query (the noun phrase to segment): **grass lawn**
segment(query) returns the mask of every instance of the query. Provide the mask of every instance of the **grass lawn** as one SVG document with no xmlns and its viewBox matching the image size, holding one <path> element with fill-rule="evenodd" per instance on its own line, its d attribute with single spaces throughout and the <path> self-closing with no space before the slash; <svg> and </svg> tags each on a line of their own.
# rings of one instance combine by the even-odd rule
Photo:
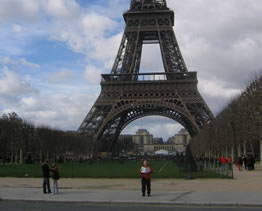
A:
<svg viewBox="0 0 262 211">
<path fill-rule="evenodd" d="M 72 163 L 58 164 L 59 166 L 60 174 L 62 178 L 140 178 L 139 171 L 142 163 L 138 161 L 126 161 L 122 163 L 118 161 L 109 161 L 105 162 L 101 161 L 98 161 L 91 164 L 85 163 Z M 14 165 L 0 165 L 0 177 L 42 177 L 41 164 L 20 164 Z M 185 178 L 184 172 L 181 172 L 175 163 L 171 161 L 149 161 L 150 165 L 153 170 L 152 178 Z M 196 172 L 192 173 L 192 178 L 226 178 L 211 172 L 204 172 Z"/>
</svg>

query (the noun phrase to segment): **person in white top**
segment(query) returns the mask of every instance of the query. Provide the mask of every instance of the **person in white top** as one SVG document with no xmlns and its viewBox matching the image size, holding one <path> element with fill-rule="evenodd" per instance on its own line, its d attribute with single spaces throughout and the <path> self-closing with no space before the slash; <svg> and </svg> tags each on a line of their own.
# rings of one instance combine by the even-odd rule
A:
<svg viewBox="0 0 262 211">
<path fill-rule="evenodd" d="M 150 175 L 152 174 L 152 170 L 148 164 L 146 160 L 143 162 L 143 166 L 141 167 L 139 172 L 142 176 L 141 180 L 142 186 L 142 196 L 145 196 L 146 189 L 147 191 L 147 193 L 149 197 L 151 193 L 151 180 Z"/>
</svg>

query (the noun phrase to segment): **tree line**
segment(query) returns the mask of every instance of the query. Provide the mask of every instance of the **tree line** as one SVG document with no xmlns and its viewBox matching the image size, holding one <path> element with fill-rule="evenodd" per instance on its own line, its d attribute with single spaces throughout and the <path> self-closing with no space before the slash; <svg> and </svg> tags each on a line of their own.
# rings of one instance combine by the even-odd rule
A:
<svg viewBox="0 0 262 211">
<path fill-rule="evenodd" d="M 197 135 L 193 137 L 190 143 L 192 151 L 196 157 L 202 156 L 209 157 L 217 157 L 221 155 L 231 156 L 235 159 L 243 154 L 252 153 L 256 158 L 260 151 L 260 143 L 262 135 L 262 124 L 261 120 L 262 112 L 262 77 L 261 74 L 254 79 L 240 95 L 236 97 L 217 115 L 215 119 L 205 126 Z"/>
<path fill-rule="evenodd" d="M 71 160 L 78 161 L 84 159 L 89 154 L 92 142 L 89 140 L 90 138 L 79 134 L 74 132 L 67 132 L 59 130 L 49 128 L 44 126 L 36 127 L 31 123 L 20 118 L 17 114 L 13 112 L 13 113 L 4 114 L 0 119 L 0 162 L 7 163 L 24 163 L 41 162 L 46 159 L 47 159 L 59 162 L 65 162 Z"/>
</svg>

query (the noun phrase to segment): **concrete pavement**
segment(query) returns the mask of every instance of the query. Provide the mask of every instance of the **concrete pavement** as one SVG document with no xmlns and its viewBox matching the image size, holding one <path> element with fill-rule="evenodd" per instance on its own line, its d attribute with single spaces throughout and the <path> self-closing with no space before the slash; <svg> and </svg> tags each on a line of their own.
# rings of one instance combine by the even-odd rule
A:
<svg viewBox="0 0 262 211">
<path fill-rule="evenodd" d="M 227 206 L 262 207 L 262 192 L 254 192 L 250 193 L 240 192 L 189 192 L 167 191 L 169 192 L 161 191 L 154 191 L 150 197 L 146 196 L 142 198 L 140 191 L 128 190 L 102 190 L 80 189 L 61 189 L 59 195 L 43 194 L 41 188 L 0 188 L 0 199 L 3 200 L 31 201 L 36 202 L 42 202 L 47 201 L 51 202 L 90 203 L 118 203 L 141 204 L 156 204 L 196 206 Z"/>
<path fill-rule="evenodd" d="M 177 179 L 152 180 L 152 193 L 151 197 L 142 197 L 140 189 L 140 179 L 63 179 L 59 180 L 60 194 L 56 195 L 43 194 L 41 186 L 42 182 L 41 178 L 36 179 L 28 178 L 0 178 L 0 200 L 34 201 L 66 202 L 101 203 L 120 203 L 153 204 L 160 204 L 212 206 L 233 206 L 262 207 L 262 168 L 258 166 L 255 171 L 250 172 L 246 171 L 240 172 L 235 170 L 234 175 L 236 179 L 195 179 L 191 180 Z"/>
</svg>

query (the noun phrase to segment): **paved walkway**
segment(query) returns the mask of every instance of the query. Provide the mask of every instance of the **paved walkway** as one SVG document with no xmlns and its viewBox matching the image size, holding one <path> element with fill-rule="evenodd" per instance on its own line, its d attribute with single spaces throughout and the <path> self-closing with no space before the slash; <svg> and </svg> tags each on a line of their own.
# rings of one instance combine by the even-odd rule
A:
<svg viewBox="0 0 262 211">
<path fill-rule="evenodd" d="M 251 172 L 245 171 L 240 172 L 235 170 L 234 175 L 235 179 L 195 179 L 191 180 L 177 179 L 152 180 L 152 197 L 142 197 L 140 189 L 140 180 L 136 179 L 63 179 L 59 180 L 60 194 L 56 195 L 43 194 L 41 189 L 42 179 L 22 178 L 1 178 L 0 183 L 0 199 L 5 200 L 45 201 L 64 202 L 78 202 L 121 203 L 148 203 L 186 205 L 202 205 L 247 206 L 253 206 L 262 207 L 262 167 L 257 166 L 256 171 Z"/>
<path fill-rule="evenodd" d="M 100 203 L 115 203 L 150 204 L 159 204 L 190 205 L 209 206 L 213 205 L 220 206 L 243 206 L 262 207 L 262 192 L 256 192 L 248 193 L 240 192 L 190 192 L 168 191 L 156 191 L 152 193 L 151 197 L 142 197 L 139 191 L 129 190 L 103 190 L 81 189 L 62 189 L 60 194 L 56 195 L 47 194 L 43 194 L 41 188 L 0 188 L 0 198 L 3 200 L 36 201 L 65 202 Z"/>
</svg>

